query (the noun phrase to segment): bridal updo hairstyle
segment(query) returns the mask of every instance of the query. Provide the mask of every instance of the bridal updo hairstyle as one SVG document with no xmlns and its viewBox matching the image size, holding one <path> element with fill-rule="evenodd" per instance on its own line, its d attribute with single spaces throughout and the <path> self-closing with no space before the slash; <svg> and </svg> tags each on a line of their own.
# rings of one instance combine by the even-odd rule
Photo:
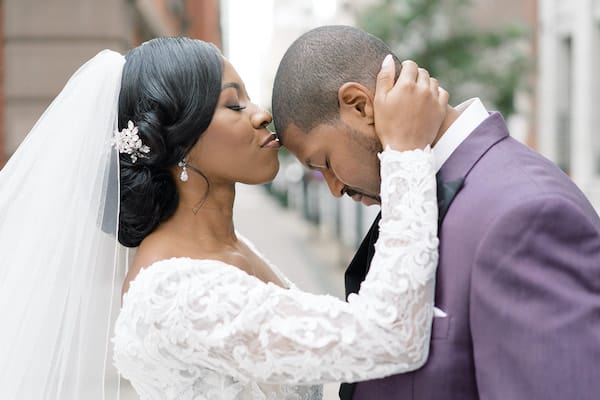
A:
<svg viewBox="0 0 600 400">
<path fill-rule="evenodd" d="M 178 205 L 179 197 L 171 170 L 182 160 L 210 124 L 221 92 L 223 61 L 221 53 L 214 45 L 197 40 L 179 37 L 153 39 L 126 53 L 119 99 L 118 120 L 119 130 L 125 128 L 130 119 L 138 128 L 138 134 L 143 143 L 151 148 L 146 158 L 139 158 L 134 164 L 128 154 L 120 154 L 120 189 L 119 242 L 128 247 L 135 247 L 162 222 L 172 216 Z"/>
</svg>

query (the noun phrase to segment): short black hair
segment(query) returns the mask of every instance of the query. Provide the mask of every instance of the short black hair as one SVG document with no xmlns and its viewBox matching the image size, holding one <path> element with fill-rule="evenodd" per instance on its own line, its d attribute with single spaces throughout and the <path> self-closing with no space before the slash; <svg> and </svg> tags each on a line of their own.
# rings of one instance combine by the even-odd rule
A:
<svg viewBox="0 0 600 400">
<path fill-rule="evenodd" d="M 385 56 L 392 53 L 390 47 L 380 39 L 356 27 L 337 25 L 317 27 L 307 32 L 294 41 L 284 55 L 275 76 L 272 97 L 272 108 L 276 133 L 281 134 L 292 123 L 305 133 L 322 124 L 336 121 L 339 114 L 338 90 L 345 82 L 358 82 L 374 91 L 377 75 Z M 396 63 L 399 64 L 398 59 L 394 56 Z"/>
<path fill-rule="evenodd" d="M 171 217 L 178 206 L 179 198 L 171 168 L 177 165 L 195 144 L 211 122 L 221 91 L 223 64 L 223 58 L 219 50 L 212 44 L 184 37 L 166 37 L 151 40 L 129 51 L 125 57 L 119 98 L 118 119 L 119 129 L 125 128 L 130 119 L 138 128 L 138 133 L 143 142 L 152 149 L 146 158 L 139 158 L 135 164 L 127 154 L 120 154 L 120 206 L 118 239 L 124 246 L 135 247 L 162 222 Z"/>
</svg>

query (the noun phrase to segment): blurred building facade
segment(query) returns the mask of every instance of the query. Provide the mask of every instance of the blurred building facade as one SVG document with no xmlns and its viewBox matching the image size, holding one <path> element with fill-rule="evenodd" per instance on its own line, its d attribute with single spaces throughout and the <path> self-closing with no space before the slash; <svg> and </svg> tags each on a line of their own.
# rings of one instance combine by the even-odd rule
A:
<svg viewBox="0 0 600 400">
<path fill-rule="evenodd" d="M 109 48 L 123 53 L 133 46 L 156 36 L 170 36 L 183 34 L 213 42 L 220 45 L 221 41 L 218 0 L 55 0 L 48 1 L 30 0 L 2 0 L 0 4 L 2 44 L 0 62 L 0 168 L 15 150 L 41 114 L 79 66 L 102 49 Z"/>
<path fill-rule="evenodd" d="M 538 61 L 538 77 L 537 138 L 538 150 L 555 162 L 572 177 L 600 212 L 600 136 L 598 132 L 600 124 L 600 46 L 600 0 L 575 0 L 568 2 L 557 0 L 539 0 Z"/>
<path fill-rule="evenodd" d="M 490 31 L 513 25 L 524 28 L 525 34 L 521 44 L 524 53 L 529 55 L 529 68 L 523 71 L 521 87 L 515 94 L 515 113 L 509 116 L 505 116 L 511 135 L 518 140 L 534 148 L 536 147 L 536 128 L 537 118 L 536 113 L 537 93 L 534 89 L 536 85 L 537 73 L 535 66 L 535 59 L 537 52 L 537 35 L 538 13 L 537 6 L 538 0 L 505 0 L 500 2 L 495 0 L 473 0 L 470 13 L 472 22 L 477 28 Z"/>
</svg>

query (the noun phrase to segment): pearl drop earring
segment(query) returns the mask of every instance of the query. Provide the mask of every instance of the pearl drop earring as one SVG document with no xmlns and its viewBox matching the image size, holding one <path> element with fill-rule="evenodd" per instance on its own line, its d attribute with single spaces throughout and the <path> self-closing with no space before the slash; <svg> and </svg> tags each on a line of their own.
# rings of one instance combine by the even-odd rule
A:
<svg viewBox="0 0 600 400">
<path fill-rule="evenodd" d="M 182 171 L 180 175 L 180 180 L 183 182 L 187 182 L 189 178 L 188 176 L 187 169 L 187 165 L 185 161 L 183 160 L 178 163 L 179 168 L 180 167 L 182 167 Z"/>
</svg>

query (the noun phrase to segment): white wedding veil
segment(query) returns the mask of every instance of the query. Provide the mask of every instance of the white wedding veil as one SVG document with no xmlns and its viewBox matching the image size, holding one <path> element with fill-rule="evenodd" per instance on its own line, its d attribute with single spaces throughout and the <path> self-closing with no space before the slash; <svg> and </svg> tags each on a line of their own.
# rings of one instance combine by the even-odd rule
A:
<svg viewBox="0 0 600 400">
<path fill-rule="evenodd" d="M 86 400 L 118 398 L 118 376 L 113 366 L 110 342 L 112 327 L 120 306 L 120 289 L 124 275 L 123 249 L 117 242 L 119 202 L 118 154 L 111 144 L 113 133 L 117 128 L 118 100 L 125 57 L 118 53 L 105 49 L 81 67 L 71 78 L 65 87 L 40 118 L 0 174 L 0 400 Z"/>
</svg>

